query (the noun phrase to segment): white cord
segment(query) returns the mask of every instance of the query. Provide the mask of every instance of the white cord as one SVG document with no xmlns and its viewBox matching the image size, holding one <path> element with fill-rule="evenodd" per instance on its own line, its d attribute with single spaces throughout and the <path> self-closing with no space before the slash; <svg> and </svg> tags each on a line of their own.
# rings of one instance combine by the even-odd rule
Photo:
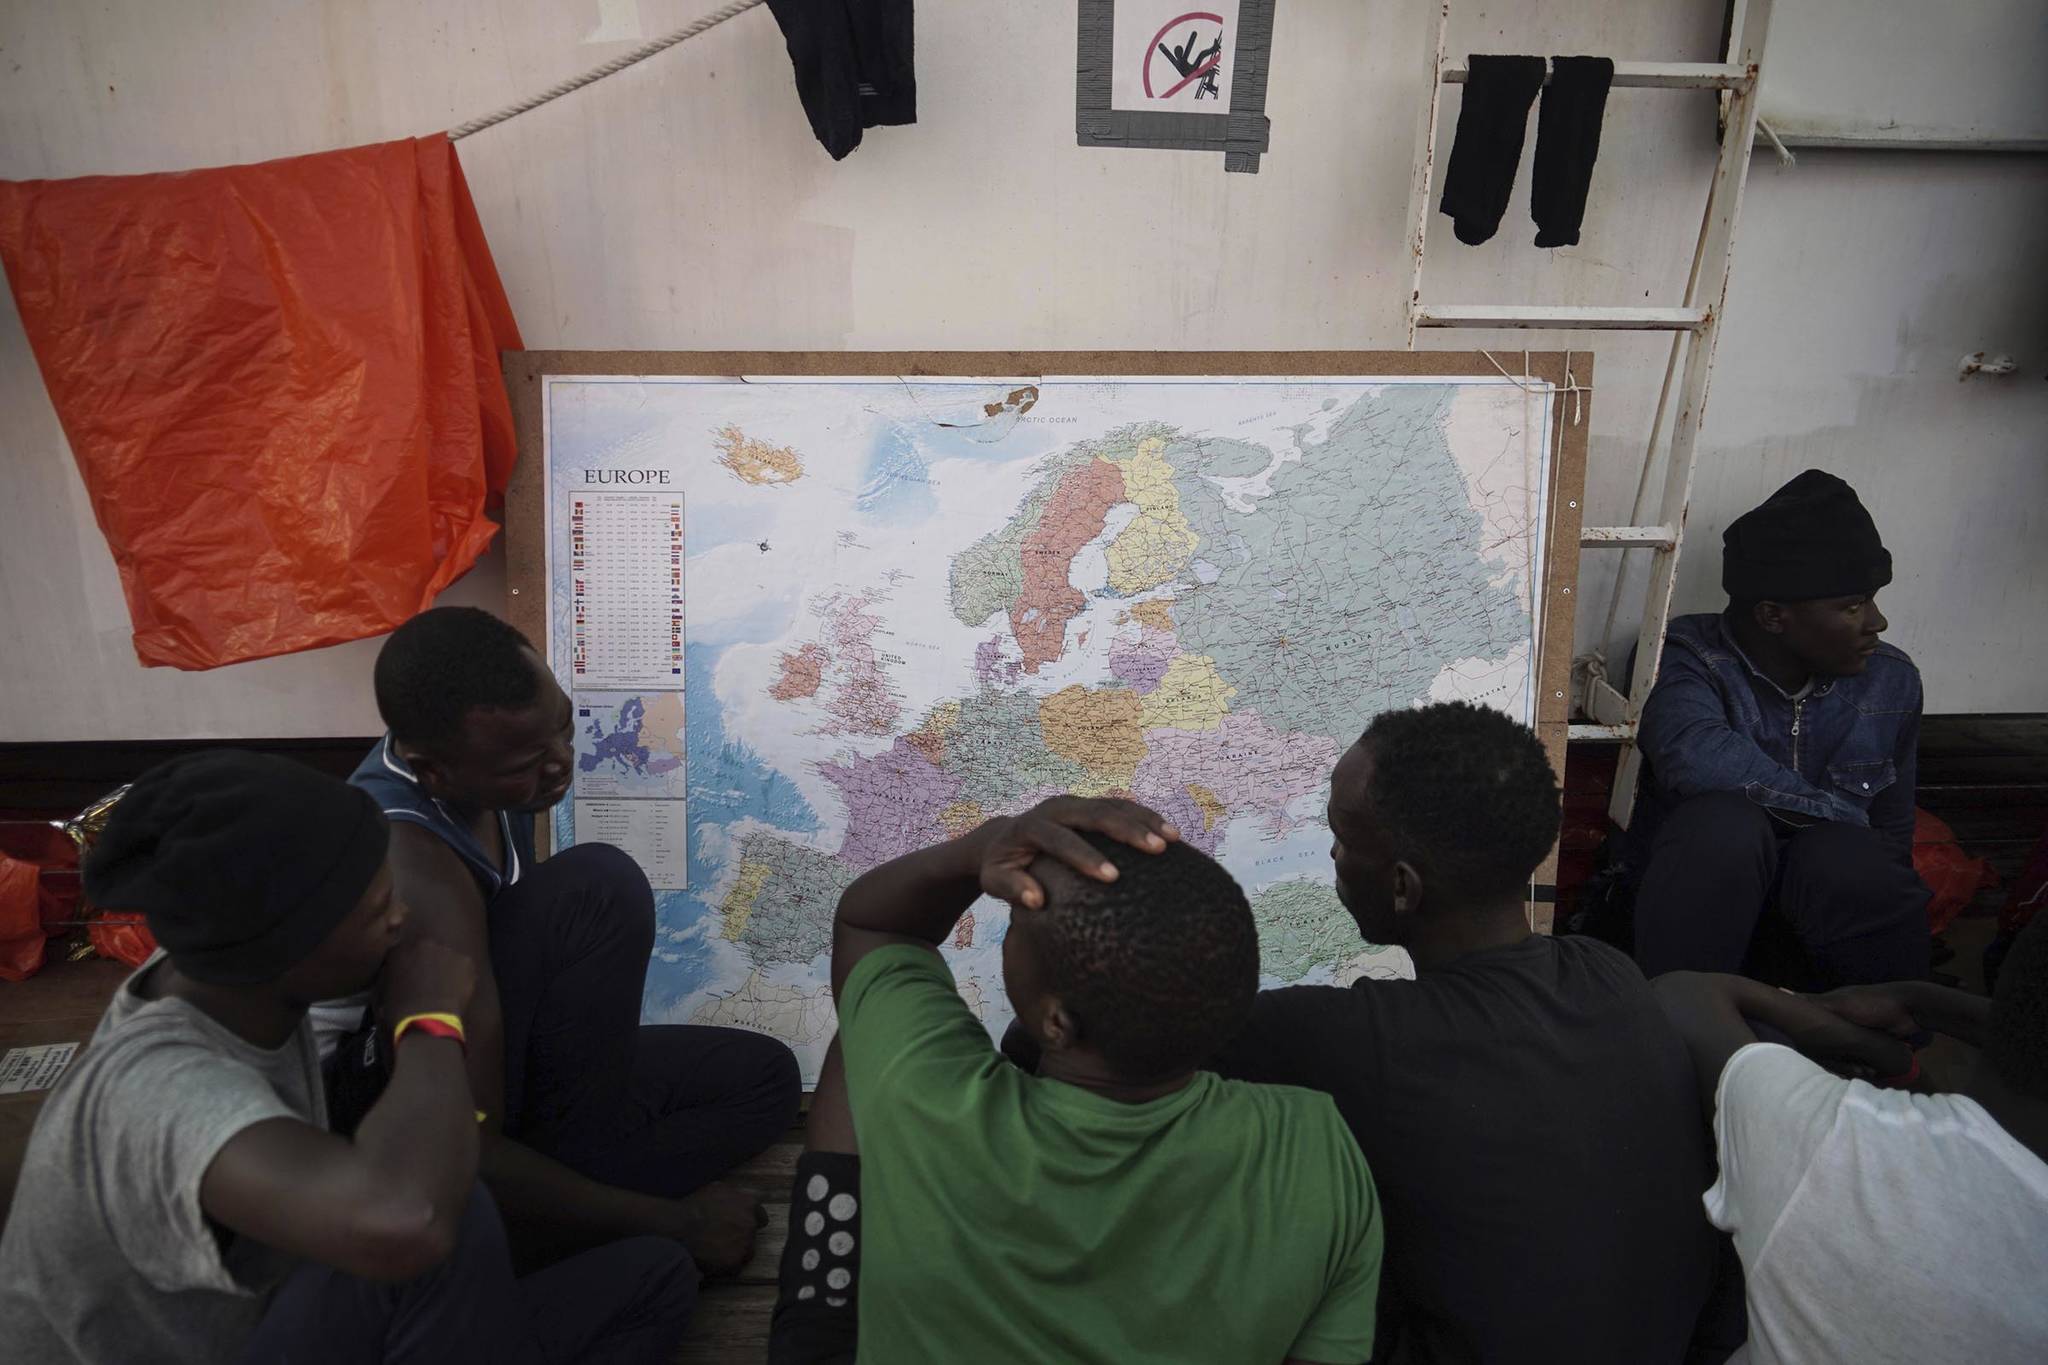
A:
<svg viewBox="0 0 2048 1365">
<path fill-rule="evenodd" d="M 573 78 L 561 82 L 541 93 L 505 107 L 491 114 L 461 124 L 446 133 L 450 141 L 459 140 L 559 98 L 620 71 L 701 33 L 761 4 L 765 0 L 735 0 L 686 26 Z"/>
<path fill-rule="evenodd" d="M 1798 163 L 1796 157 L 1767 122 L 1759 118 L 1757 126 L 1773 147 L 1779 163 L 1790 168 Z"/>
<path fill-rule="evenodd" d="M 1581 424 L 1583 417 L 1582 395 L 1593 392 L 1595 385 L 1579 385 L 1571 373 L 1569 350 L 1565 354 L 1565 385 L 1557 391 L 1560 396 L 1571 396 L 1574 401 L 1572 424 L 1576 426 Z M 1553 388 L 1548 381 L 1537 381 L 1527 375 L 1528 352 L 1524 351 L 1524 376 L 1519 379 L 1504 368 L 1489 351 L 1479 351 L 1504 379 L 1520 388 L 1540 392 Z"/>
</svg>

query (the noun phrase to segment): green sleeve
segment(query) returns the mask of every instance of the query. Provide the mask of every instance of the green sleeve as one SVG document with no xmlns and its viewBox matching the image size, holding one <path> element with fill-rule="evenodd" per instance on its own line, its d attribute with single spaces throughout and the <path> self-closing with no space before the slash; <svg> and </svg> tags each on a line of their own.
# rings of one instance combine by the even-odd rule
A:
<svg viewBox="0 0 2048 1365">
<path fill-rule="evenodd" d="M 931 949 L 897 943 L 871 951 L 853 967 L 838 1003 L 839 1037 L 857 1135 L 864 1149 L 869 1145 L 868 1125 L 884 1115 L 905 1114 L 936 1100 L 957 1100 L 964 1087 L 1003 1063 L 984 1026 L 965 1004 L 944 961 Z"/>
<path fill-rule="evenodd" d="M 1326 1365 L 1349 1365 L 1371 1359 L 1375 1338 L 1377 1301 L 1382 1257 L 1382 1230 L 1376 1195 L 1365 1160 L 1333 1109 L 1330 1116 L 1341 1138 L 1335 1157 L 1339 1172 L 1332 1187 L 1346 1216 L 1340 1224 L 1349 1235 L 1334 1255 L 1332 1273 L 1322 1299 L 1288 1351 L 1289 1358 Z"/>
</svg>

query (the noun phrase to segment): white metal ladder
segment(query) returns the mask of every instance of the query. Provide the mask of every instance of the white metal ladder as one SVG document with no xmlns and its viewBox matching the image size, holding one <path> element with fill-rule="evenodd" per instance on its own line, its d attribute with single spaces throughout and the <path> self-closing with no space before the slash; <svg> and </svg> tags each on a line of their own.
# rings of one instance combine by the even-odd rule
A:
<svg viewBox="0 0 2048 1365">
<path fill-rule="evenodd" d="M 1426 303 L 1422 294 L 1427 227 L 1434 210 L 1432 188 L 1442 87 L 1467 80 L 1467 65 L 1443 60 L 1451 0 L 1442 0 L 1437 30 L 1426 144 L 1414 176 L 1413 284 L 1408 305 L 1410 349 L 1418 328 L 1618 329 L 1671 332 L 1672 343 L 1636 493 L 1631 525 L 1582 527 L 1581 546 L 1588 549 L 1652 549 L 1651 573 L 1638 634 L 1638 660 L 1628 696 L 1598 677 L 1590 678 L 1584 707 L 1595 723 L 1570 725 L 1569 737 L 1619 739 L 1626 745 L 1609 812 L 1619 824 L 1628 823 L 1640 769 L 1634 736 L 1661 657 L 1686 520 L 1696 452 L 1729 277 L 1735 230 L 1756 131 L 1758 79 L 1770 20 L 1771 0 L 1737 0 L 1726 63 L 1615 62 L 1614 87 L 1727 92 L 1721 143 L 1683 301 L 1679 306 L 1635 307 Z M 1682 348 L 1684 357 L 1656 521 L 1641 525 L 1648 480 Z M 1606 628 L 1609 641 L 1626 566 L 1626 557 L 1617 572 Z"/>
</svg>

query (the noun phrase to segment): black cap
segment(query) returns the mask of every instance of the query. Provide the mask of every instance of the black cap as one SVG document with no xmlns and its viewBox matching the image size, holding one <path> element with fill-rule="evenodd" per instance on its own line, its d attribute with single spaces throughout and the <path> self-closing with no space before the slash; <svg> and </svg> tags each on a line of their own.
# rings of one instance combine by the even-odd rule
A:
<svg viewBox="0 0 2048 1365">
<path fill-rule="evenodd" d="M 1724 532 L 1722 588 L 1735 601 L 1797 601 L 1874 593 L 1892 580 L 1892 562 L 1871 517 L 1850 485 L 1833 475 L 1812 468 L 1792 479 L 1757 507 L 1734 520 Z"/>
<path fill-rule="evenodd" d="M 216 985 L 247 985 L 273 980 L 309 955 L 360 901 L 383 865 L 389 837 L 386 819 L 369 794 L 283 758 L 226 750 L 180 757 L 148 771 L 121 797 L 84 865 L 84 890 L 95 906 L 142 912 L 154 937 L 185 975 Z"/>
</svg>

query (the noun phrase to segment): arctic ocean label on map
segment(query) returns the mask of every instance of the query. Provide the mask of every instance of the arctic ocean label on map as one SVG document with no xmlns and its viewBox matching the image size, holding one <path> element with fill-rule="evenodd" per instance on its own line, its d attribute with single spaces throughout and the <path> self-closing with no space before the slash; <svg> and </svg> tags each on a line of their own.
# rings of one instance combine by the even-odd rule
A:
<svg viewBox="0 0 2048 1365">
<path fill-rule="evenodd" d="M 661 891 L 643 1011 L 649 1020 L 749 1026 L 787 1040 L 813 1077 L 834 1028 L 828 969 L 833 908 L 848 883 L 874 865 L 1062 792 L 1127 794 L 1156 807 L 1239 877 L 1258 919 L 1267 985 L 1406 973 L 1405 954 L 1364 944 L 1335 896 L 1323 811 L 1334 761 L 1376 713 L 1436 699 L 1471 698 L 1532 722 L 1550 399 L 1499 379 L 1421 378 L 905 380 L 574 376 L 546 380 L 550 661 L 576 699 L 576 802 L 556 813 L 556 840 L 629 841 Z M 980 901 L 942 947 L 968 1006 L 997 1034 L 1010 1018 L 1000 966 L 1007 907 Z M 591 504 L 590 470 L 666 471 L 657 491 L 595 494 L 649 500 L 647 523 Z M 662 609 L 619 618 L 597 610 L 605 596 Z"/>
</svg>

